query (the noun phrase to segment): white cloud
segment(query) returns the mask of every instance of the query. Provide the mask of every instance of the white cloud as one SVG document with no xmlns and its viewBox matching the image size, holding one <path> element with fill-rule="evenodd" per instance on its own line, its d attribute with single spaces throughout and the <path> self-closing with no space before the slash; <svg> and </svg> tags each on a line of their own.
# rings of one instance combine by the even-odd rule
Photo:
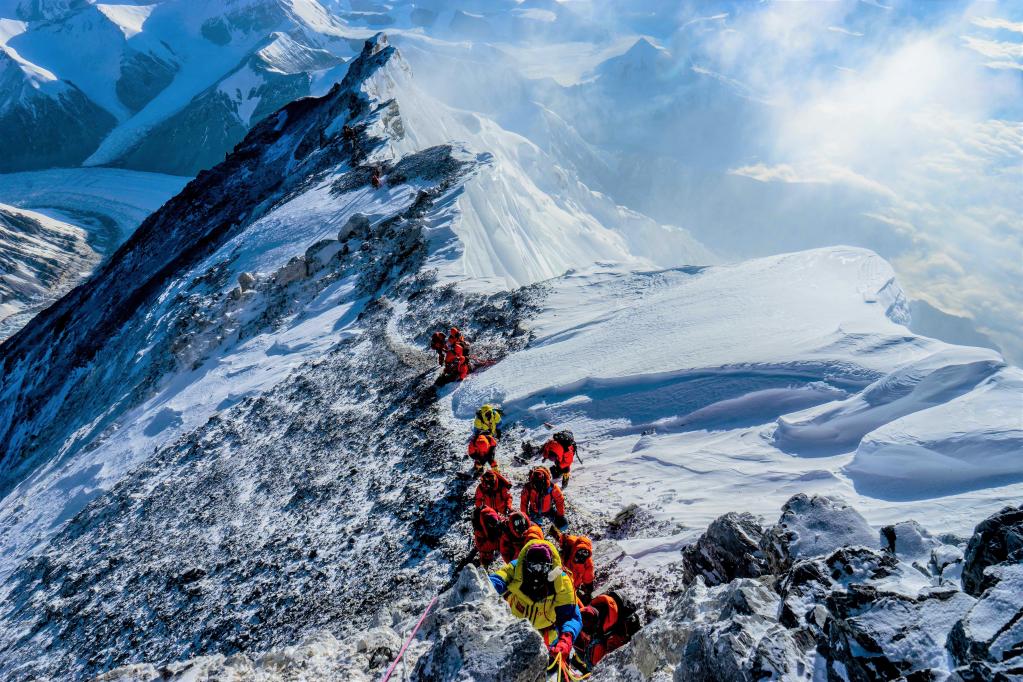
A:
<svg viewBox="0 0 1023 682">
<path fill-rule="evenodd" d="M 834 3 L 799 17 L 775 5 L 739 16 L 728 24 L 738 35 L 707 42 L 708 50 L 718 61 L 707 66 L 770 96 L 773 105 L 757 159 L 733 166 L 731 173 L 767 183 L 806 184 L 818 182 L 862 191 L 862 234 L 848 237 L 868 241 L 884 227 L 900 238 L 876 243 L 897 249 L 883 254 L 894 262 L 907 291 L 946 310 L 975 317 L 1019 362 L 1023 361 L 1023 137 L 1023 91 L 1016 70 L 1023 68 L 1023 43 L 964 33 L 972 28 L 1023 32 L 1023 24 L 987 17 L 971 18 L 972 7 L 920 25 L 895 12 L 850 12 L 848 4 Z M 825 225 L 849 217 L 823 214 L 806 216 Z M 861 40 L 838 43 L 848 31 L 841 26 L 855 27 Z"/>
<path fill-rule="evenodd" d="M 971 21 L 975 26 L 992 29 L 1001 29 L 1019 33 L 1023 33 L 1023 22 L 1014 22 L 995 17 L 974 17 Z"/>
<path fill-rule="evenodd" d="M 853 31 L 837 26 L 828 26 L 827 30 L 831 32 L 838 33 L 854 37 L 863 37 L 865 33 Z"/>
</svg>

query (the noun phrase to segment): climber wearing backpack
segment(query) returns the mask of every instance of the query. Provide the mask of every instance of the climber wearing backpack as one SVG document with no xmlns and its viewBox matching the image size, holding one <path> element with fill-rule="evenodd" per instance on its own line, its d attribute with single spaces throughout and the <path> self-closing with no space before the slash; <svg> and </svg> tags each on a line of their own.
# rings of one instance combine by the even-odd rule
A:
<svg viewBox="0 0 1023 682">
<path fill-rule="evenodd" d="M 501 438 L 500 424 L 502 415 L 498 408 L 489 404 L 485 404 L 476 411 L 473 427 L 473 435 L 486 434 L 499 439 Z"/>
<path fill-rule="evenodd" d="M 532 523 L 527 515 L 520 511 L 514 511 L 508 517 L 503 530 L 499 545 L 501 556 L 505 562 L 510 562 L 516 558 L 526 543 L 532 540 L 544 540 L 543 530 L 537 525 Z"/>
<path fill-rule="evenodd" d="M 436 352 L 438 357 L 438 364 L 443 367 L 445 363 L 446 337 L 442 331 L 437 331 L 432 334 L 430 348 Z"/>
<path fill-rule="evenodd" d="M 463 349 L 461 345 L 448 346 L 445 351 L 445 360 L 444 369 L 441 378 L 444 383 L 464 380 L 470 372 L 469 360 L 465 357 Z"/>
<path fill-rule="evenodd" d="M 570 471 L 576 452 L 576 447 L 573 435 L 571 431 L 566 430 L 555 433 L 541 448 L 541 457 L 552 462 L 550 469 L 552 478 L 557 479 L 560 475 L 562 488 L 566 488 L 570 477 Z"/>
<path fill-rule="evenodd" d="M 517 557 L 521 550 L 528 541 L 535 539 L 542 540 L 544 536 L 543 530 L 537 525 L 532 523 L 527 515 L 520 511 L 514 511 L 508 517 L 505 525 L 502 530 L 502 536 L 500 542 L 500 552 L 505 562 L 510 562 Z"/>
<path fill-rule="evenodd" d="M 452 327 L 449 331 L 447 342 L 448 349 L 449 348 L 461 347 L 465 356 L 469 356 L 470 347 L 470 343 L 464 336 L 457 327 Z"/>
<path fill-rule="evenodd" d="M 578 659 L 588 671 L 605 656 L 631 640 L 641 626 L 637 610 L 633 604 L 616 592 L 610 591 L 594 598 L 589 605 L 581 609 L 583 632 L 576 640 L 575 646 Z"/>
<path fill-rule="evenodd" d="M 475 507 L 489 506 L 500 514 L 505 515 L 512 511 L 511 482 L 493 468 L 484 472 L 476 489 L 474 500 Z"/>
<path fill-rule="evenodd" d="M 576 593 L 582 604 L 589 604 L 593 590 L 594 574 L 594 568 L 592 556 L 592 543 L 589 537 L 561 534 L 558 539 L 564 568 L 572 577 Z"/>
<path fill-rule="evenodd" d="M 520 510 L 536 523 L 542 518 L 548 518 L 559 531 L 567 528 L 564 499 L 561 489 L 552 481 L 550 472 L 545 467 L 536 467 L 531 471 L 529 479 L 523 489 L 520 499 Z"/>
<path fill-rule="evenodd" d="M 487 566 L 494 560 L 499 551 L 499 545 L 504 519 L 498 512 L 487 506 L 473 508 L 472 516 L 473 538 L 479 554 L 480 566 Z"/>
<path fill-rule="evenodd" d="M 489 464 L 492 469 L 497 469 L 496 455 L 497 441 L 492 436 L 481 434 L 472 438 L 469 443 L 467 451 L 469 458 L 473 460 L 474 466 L 474 475 L 478 476 L 482 474 L 485 465 Z"/>
<path fill-rule="evenodd" d="M 559 654 L 566 662 L 571 655 L 573 644 L 581 629 L 581 618 L 574 594 L 571 579 L 562 569 L 561 560 L 556 548 L 547 540 L 532 540 L 525 545 L 516 559 L 490 574 L 490 581 L 499 594 L 505 598 L 515 616 L 528 619 L 543 637 L 552 658 Z"/>
</svg>

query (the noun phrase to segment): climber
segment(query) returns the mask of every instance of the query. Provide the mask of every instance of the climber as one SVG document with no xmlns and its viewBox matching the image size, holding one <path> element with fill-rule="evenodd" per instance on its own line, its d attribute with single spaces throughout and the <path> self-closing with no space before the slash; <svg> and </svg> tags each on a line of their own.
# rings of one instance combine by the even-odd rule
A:
<svg viewBox="0 0 1023 682">
<path fill-rule="evenodd" d="M 499 409 L 490 404 L 485 404 L 476 411 L 473 427 L 473 434 L 476 435 L 483 433 L 493 436 L 499 440 L 501 437 L 501 433 L 500 424 L 502 415 Z"/>
<path fill-rule="evenodd" d="M 472 516 L 473 538 L 479 554 L 480 566 L 487 566 L 494 560 L 499 551 L 499 545 L 504 519 L 498 512 L 488 506 L 473 508 Z"/>
<path fill-rule="evenodd" d="M 511 482 L 494 469 L 490 469 L 482 474 L 480 482 L 475 491 L 475 507 L 489 506 L 500 514 L 505 515 L 512 511 Z"/>
<path fill-rule="evenodd" d="M 478 476 L 483 473 L 484 465 L 489 464 L 492 470 L 500 467 L 496 461 L 496 455 L 497 441 L 492 436 L 481 434 L 472 438 L 469 443 L 467 455 L 474 461 L 474 475 Z"/>
<path fill-rule="evenodd" d="M 470 345 L 469 341 L 464 336 L 457 327 L 452 327 L 449 331 L 447 342 L 448 348 L 453 348 L 460 345 L 464 353 L 467 357 L 469 355 Z"/>
<path fill-rule="evenodd" d="M 604 656 L 627 643 L 641 627 L 638 612 L 633 604 L 616 592 L 611 591 L 593 598 L 589 605 L 581 609 L 583 631 L 575 643 L 578 662 L 587 670 L 597 664 Z"/>
<path fill-rule="evenodd" d="M 574 586 L 578 597 L 582 604 L 590 604 L 594 579 L 594 568 L 592 556 L 592 542 L 589 537 L 561 534 L 558 537 L 564 569 L 572 576 Z"/>
<path fill-rule="evenodd" d="M 568 527 L 565 515 L 564 498 L 560 489 L 552 480 L 550 472 L 545 467 L 536 467 L 531 471 L 529 479 L 521 494 L 520 501 L 520 509 L 536 523 L 542 518 L 548 518 L 557 530 L 561 531 Z"/>
<path fill-rule="evenodd" d="M 446 337 L 442 331 L 437 331 L 432 334 L 430 348 L 436 352 L 438 356 L 438 364 L 442 367 L 445 363 L 445 359 Z"/>
<path fill-rule="evenodd" d="M 505 562 L 510 562 L 517 557 L 526 543 L 531 540 L 543 540 L 544 536 L 542 529 L 530 521 L 527 515 L 520 511 L 515 511 L 510 514 L 504 527 L 500 541 L 500 553 Z"/>
<path fill-rule="evenodd" d="M 494 587 L 506 600 L 515 616 L 528 619 L 543 637 L 552 658 L 559 655 L 567 661 L 571 654 L 573 643 L 581 629 L 581 617 L 575 598 L 570 577 L 562 570 L 560 557 L 555 547 L 547 540 L 530 540 L 523 548 L 516 559 L 490 574 L 489 578 Z"/>
<path fill-rule="evenodd" d="M 569 481 L 571 468 L 576 452 L 576 447 L 573 435 L 571 431 L 566 430 L 555 433 L 541 448 L 541 457 L 552 462 L 550 469 L 551 475 L 554 479 L 561 477 L 561 487 L 566 488 Z"/>
<path fill-rule="evenodd" d="M 342 128 L 342 135 L 344 140 L 348 141 L 352 141 L 355 139 L 356 135 L 354 128 L 346 124 Z"/>
<path fill-rule="evenodd" d="M 371 172 L 371 177 L 370 179 L 372 187 L 376 189 L 381 187 L 382 183 L 380 167 L 374 166 Z"/>
<path fill-rule="evenodd" d="M 461 381 L 467 377 L 471 370 L 469 362 L 465 356 L 462 348 L 459 344 L 455 346 L 446 348 L 444 368 L 441 378 L 442 382 Z"/>
</svg>

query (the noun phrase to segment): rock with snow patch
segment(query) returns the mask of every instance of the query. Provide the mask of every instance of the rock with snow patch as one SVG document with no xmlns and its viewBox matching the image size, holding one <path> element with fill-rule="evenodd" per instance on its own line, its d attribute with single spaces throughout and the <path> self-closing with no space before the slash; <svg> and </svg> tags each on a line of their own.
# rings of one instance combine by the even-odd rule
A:
<svg viewBox="0 0 1023 682">
<path fill-rule="evenodd" d="M 369 218 L 363 214 L 359 213 L 354 213 L 338 233 L 338 241 L 344 241 L 352 237 L 364 236 L 368 233 L 370 226 Z"/>
<path fill-rule="evenodd" d="M 765 531 L 761 544 L 761 548 L 773 573 L 784 573 L 796 560 L 826 555 L 843 546 L 855 546 L 878 547 L 877 535 L 862 516 L 841 498 L 816 495 L 796 494 L 785 503 L 778 523 Z"/>
<path fill-rule="evenodd" d="M 682 556 L 684 578 L 687 583 L 694 581 L 697 575 L 702 576 L 708 585 L 717 585 L 729 582 L 735 578 L 756 578 L 767 572 L 767 563 L 760 549 L 763 533 L 761 525 L 752 514 L 731 512 L 716 519 L 696 542 L 683 549 Z"/>
<path fill-rule="evenodd" d="M 493 588 L 485 573 L 476 567 L 467 565 L 461 572 L 455 585 L 441 596 L 434 610 L 424 622 L 422 637 L 435 642 L 430 650 L 418 658 L 413 679 L 446 680 L 473 680 L 481 682 L 531 682 L 541 676 L 547 666 L 548 654 L 540 635 L 526 620 L 515 618 Z"/>
<path fill-rule="evenodd" d="M 1023 505 L 1017 508 L 1007 507 L 978 524 L 966 550 L 962 578 L 963 590 L 972 595 L 979 596 L 989 585 L 985 577 L 985 568 L 1002 563 L 1023 563 Z"/>
<path fill-rule="evenodd" d="M 707 587 L 701 575 L 679 599 L 670 606 L 664 615 L 639 631 L 630 644 L 613 653 L 593 671 L 592 681 L 600 681 L 669 679 L 701 681 L 754 680 L 766 678 L 809 679 L 810 671 L 798 646 L 787 631 L 775 618 L 779 605 L 779 596 L 761 581 L 750 579 L 737 579 L 726 585 Z"/>
<path fill-rule="evenodd" d="M 256 281 L 255 277 L 249 272 L 241 272 L 238 276 L 237 280 L 240 288 L 243 292 L 253 289 L 255 287 Z"/>
<path fill-rule="evenodd" d="M 304 256 L 307 266 L 307 271 L 311 274 L 323 269 L 343 249 L 339 241 L 331 239 L 325 239 L 317 242 L 309 247 L 306 251 Z"/>
<path fill-rule="evenodd" d="M 905 676 L 917 675 L 911 679 L 928 679 L 929 671 L 944 669 L 947 656 L 945 643 L 953 626 L 974 604 L 974 599 L 953 588 L 936 588 L 924 591 L 918 598 L 880 590 L 868 585 L 853 584 L 845 591 L 834 591 L 825 604 L 831 615 L 825 629 L 825 639 L 819 643 L 819 650 L 826 661 L 828 681 L 871 682 L 875 680 L 892 680 Z"/>
<path fill-rule="evenodd" d="M 283 286 L 295 281 L 303 279 L 308 275 L 308 267 L 305 258 L 301 256 L 295 256 L 289 260 L 287 264 L 277 271 L 275 278 L 277 284 Z"/>
<path fill-rule="evenodd" d="M 957 664 L 967 666 L 976 661 L 992 664 L 991 668 L 1009 674 L 1023 675 L 1023 564 L 1006 564 L 989 568 L 985 577 L 993 584 L 986 589 L 964 618 L 955 624 L 948 639 L 948 648 Z"/>
</svg>

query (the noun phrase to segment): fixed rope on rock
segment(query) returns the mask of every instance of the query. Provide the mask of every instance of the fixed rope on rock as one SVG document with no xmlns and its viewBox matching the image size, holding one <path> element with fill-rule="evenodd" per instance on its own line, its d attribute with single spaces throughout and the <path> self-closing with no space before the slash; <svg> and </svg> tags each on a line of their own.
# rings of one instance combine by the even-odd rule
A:
<svg viewBox="0 0 1023 682">
<path fill-rule="evenodd" d="M 410 634 L 399 651 L 395 659 L 382 677 L 380 682 L 388 682 L 393 672 L 397 666 L 412 640 L 415 636 L 428 615 L 438 600 L 439 596 L 434 596 L 426 608 L 413 628 Z"/>
</svg>

